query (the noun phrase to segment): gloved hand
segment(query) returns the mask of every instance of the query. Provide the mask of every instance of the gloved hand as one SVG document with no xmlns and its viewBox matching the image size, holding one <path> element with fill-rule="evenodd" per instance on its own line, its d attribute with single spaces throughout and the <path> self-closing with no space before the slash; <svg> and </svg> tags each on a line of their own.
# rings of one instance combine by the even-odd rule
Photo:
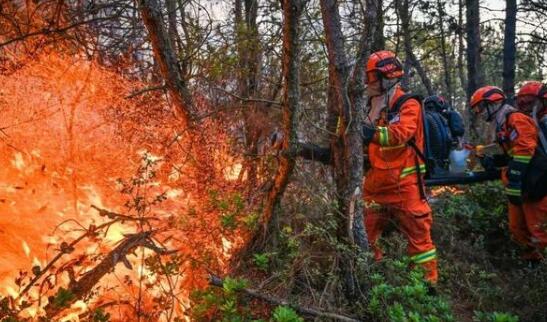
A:
<svg viewBox="0 0 547 322">
<path fill-rule="evenodd" d="M 498 168 L 508 166 L 508 161 L 509 163 L 510 157 L 506 154 L 496 154 L 492 156 L 494 166 Z"/>
<path fill-rule="evenodd" d="M 483 168 L 487 171 L 495 169 L 496 165 L 495 167 L 494 158 L 491 156 L 482 156 L 484 157 L 479 157 L 480 162 Z"/>
<path fill-rule="evenodd" d="M 486 171 L 493 170 L 497 168 L 500 168 L 508 165 L 508 158 L 506 155 L 502 154 L 495 154 L 497 155 L 489 156 L 487 155 L 479 158 L 481 164 Z"/>
<path fill-rule="evenodd" d="M 484 145 L 478 145 L 474 147 L 476 156 L 480 158 L 481 158 L 485 157 L 484 152 Z"/>
<path fill-rule="evenodd" d="M 376 131 L 375 127 L 372 126 L 372 125 L 365 123 L 363 123 L 362 128 L 362 135 L 364 144 L 368 144 L 371 142 Z"/>
<path fill-rule="evenodd" d="M 509 200 L 509 202 L 515 205 L 522 205 L 522 182 L 528 165 L 525 163 L 513 160 L 512 159 L 509 163 L 507 175 L 509 182 L 505 188 L 505 193 Z"/>
</svg>

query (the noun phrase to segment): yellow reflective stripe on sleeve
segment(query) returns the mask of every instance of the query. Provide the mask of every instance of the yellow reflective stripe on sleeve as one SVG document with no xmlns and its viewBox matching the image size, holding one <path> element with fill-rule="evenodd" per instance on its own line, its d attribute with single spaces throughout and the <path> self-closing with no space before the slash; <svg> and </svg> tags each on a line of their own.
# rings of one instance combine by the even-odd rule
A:
<svg viewBox="0 0 547 322">
<path fill-rule="evenodd" d="M 389 145 L 389 141 L 388 128 L 386 127 L 377 127 L 377 129 L 379 132 L 379 142 L 381 146 L 387 146 Z"/>
<path fill-rule="evenodd" d="M 416 172 L 416 166 L 412 166 L 410 167 L 404 168 L 401 172 L 400 178 L 403 178 L 407 176 Z M 423 174 L 426 172 L 426 168 L 425 164 L 420 164 L 419 169 L 420 167 L 420 173 Z"/>
<path fill-rule="evenodd" d="M 506 195 L 515 196 L 521 196 L 521 190 L 519 189 L 505 188 L 505 193 Z"/>
<path fill-rule="evenodd" d="M 529 163 L 532 158 L 532 156 L 526 155 L 513 155 L 513 159 L 516 161 L 523 163 Z"/>
<path fill-rule="evenodd" d="M 436 258 L 436 249 L 434 248 L 430 250 L 422 253 L 417 254 L 411 257 L 411 259 L 414 263 L 419 264 L 421 264 L 432 260 Z"/>
</svg>

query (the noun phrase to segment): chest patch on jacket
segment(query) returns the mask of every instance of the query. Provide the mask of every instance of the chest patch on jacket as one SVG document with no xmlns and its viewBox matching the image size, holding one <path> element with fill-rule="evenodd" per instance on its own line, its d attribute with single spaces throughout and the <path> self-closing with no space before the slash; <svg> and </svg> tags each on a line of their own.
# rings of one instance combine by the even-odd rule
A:
<svg viewBox="0 0 547 322">
<path fill-rule="evenodd" d="M 512 141 L 514 141 L 517 137 L 518 139 L 518 133 L 517 131 L 513 129 L 510 133 L 509 135 L 509 139 Z"/>
<path fill-rule="evenodd" d="M 399 123 L 400 121 L 400 116 L 401 115 L 398 114 L 394 115 L 394 116 L 390 118 L 389 123 L 390 124 Z"/>
</svg>

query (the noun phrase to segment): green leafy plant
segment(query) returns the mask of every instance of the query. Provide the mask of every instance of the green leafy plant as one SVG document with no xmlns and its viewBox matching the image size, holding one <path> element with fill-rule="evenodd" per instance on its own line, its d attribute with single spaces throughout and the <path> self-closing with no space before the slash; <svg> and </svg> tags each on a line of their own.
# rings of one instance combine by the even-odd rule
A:
<svg viewBox="0 0 547 322">
<path fill-rule="evenodd" d="M 277 306 L 273 312 L 272 317 L 272 321 L 279 322 L 303 322 L 304 320 L 300 317 L 298 315 L 294 310 L 289 307 L 285 306 Z"/>
<path fill-rule="evenodd" d="M 261 254 L 258 253 L 253 255 L 253 261 L 256 267 L 261 270 L 265 272 L 268 271 L 270 254 L 267 253 Z"/>
<path fill-rule="evenodd" d="M 61 286 L 53 299 L 53 305 L 57 307 L 64 307 L 66 306 L 74 299 L 75 295 L 71 292 Z"/>
<path fill-rule="evenodd" d="M 216 288 L 210 287 L 204 290 L 196 291 L 192 293 L 191 298 L 194 303 L 192 312 L 194 320 L 203 321 L 219 320 L 232 322 L 247 321 L 251 320 L 251 311 L 247 304 L 241 300 L 238 295 L 238 291 L 247 286 L 248 282 L 246 280 L 227 277 L 223 282 L 222 288 Z"/>
<path fill-rule="evenodd" d="M 509 313 L 501 312 L 492 312 L 488 313 L 475 311 L 475 314 L 473 318 L 473 321 L 480 322 L 518 322 L 519 318 Z"/>
<path fill-rule="evenodd" d="M 110 321 L 110 314 L 105 312 L 103 309 L 97 309 L 93 311 L 92 317 L 92 321 L 95 322 L 106 322 Z"/>
<path fill-rule="evenodd" d="M 430 294 L 429 285 L 423 280 L 423 273 L 419 269 L 415 269 L 408 273 L 400 268 L 407 267 L 408 263 L 401 261 L 388 261 L 387 265 L 399 275 L 391 277 L 389 282 L 382 275 L 377 273 L 372 276 L 373 287 L 371 291 L 371 296 L 368 308 L 369 313 L 376 318 L 380 320 L 399 322 L 416 321 L 455 321 L 450 306 L 446 300 L 439 296 Z"/>
</svg>

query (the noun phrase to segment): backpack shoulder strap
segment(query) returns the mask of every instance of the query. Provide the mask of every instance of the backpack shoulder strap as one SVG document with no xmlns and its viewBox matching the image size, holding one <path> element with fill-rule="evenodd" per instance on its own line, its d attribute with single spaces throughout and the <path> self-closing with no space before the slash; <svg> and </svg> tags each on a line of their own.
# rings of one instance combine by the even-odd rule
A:
<svg viewBox="0 0 547 322">
<path fill-rule="evenodd" d="M 410 93 L 406 93 L 401 96 L 394 102 L 393 106 L 390 110 L 391 113 L 398 113 L 403 104 L 407 102 L 408 100 L 413 99 L 417 100 L 420 104 L 421 106 L 422 98 L 420 95 Z"/>
<path fill-rule="evenodd" d="M 420 195 L 422 200 L 427 200 L 422 174 L 420 167 L 419 159 L 422 159 L 427 169 L 427 161 L 425 156 L 416 145 L 415 139 L 413 136 L 407 143 L 415 152 L 414 156 L 415 158 L 415 164 Z M 426 117 L 424 111 L 422 104 L 422 96 L 410 93 L 408 93 L 399 97 L 395 102 L 390 112 L 393 113 L 399 113 L 400 109 L 404 103 L 411 99 L 414 99 L 418 101 L 420 105 L 420 113 L 422 114 L 422 118 Z M 424 120 L 421 121 L 424 122 Z"/>
<path fill-rule="evenodd" d="M 509 120 L 509 117 L 514 114 L 519 113 L 524 114 L 524 113 L 518 110 L 516 110 L 508 112 L 505 116 L 505 119 L 506 125 Z"/>
</svg>

